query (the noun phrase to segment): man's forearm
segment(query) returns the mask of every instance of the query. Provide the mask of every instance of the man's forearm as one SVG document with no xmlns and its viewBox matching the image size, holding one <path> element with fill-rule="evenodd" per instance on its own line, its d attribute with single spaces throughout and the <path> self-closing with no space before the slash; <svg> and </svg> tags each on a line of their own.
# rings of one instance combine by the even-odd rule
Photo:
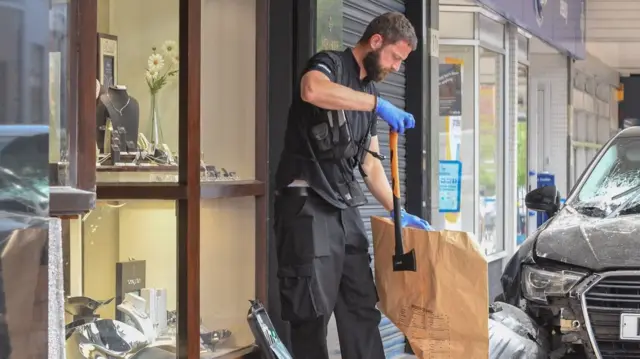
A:
<svg viewBox="0 0 640 359">
<path fill-rule="evenodd" d="M 376 97 L 368 93 L 356 91 L 347 87 L 335 83 L 328 80 L 325 81 L 321 80 L 310 81 L 303 81 L 301 92 L 303 100 L 323 109 L 332 110 L 374 111 L 376 104 Z"/>
<path fill-rule="evenodd" d="M 385 173 L 381 163 L 378 163 L 370 170 L 365 179 L 365 183 L 372 194 L 381 205 L 388 211 L 393 210 L 393 195 L 392 188 Z"/>
</svg>

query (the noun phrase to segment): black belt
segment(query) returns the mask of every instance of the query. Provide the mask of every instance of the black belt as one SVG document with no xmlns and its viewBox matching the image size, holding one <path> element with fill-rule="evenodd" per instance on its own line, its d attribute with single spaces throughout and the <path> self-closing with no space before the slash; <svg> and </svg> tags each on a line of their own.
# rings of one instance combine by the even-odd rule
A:
<svg viewBox="0 0 640 359">
<path fill-rule="evenodd" d="M 293 186 L 289 187 L 285 187 L 281 189 L 276 191 L 276 196 L 307 196 L 310 194 L 311 190 L 307 187 L 302 187 Z"/>
</svg>

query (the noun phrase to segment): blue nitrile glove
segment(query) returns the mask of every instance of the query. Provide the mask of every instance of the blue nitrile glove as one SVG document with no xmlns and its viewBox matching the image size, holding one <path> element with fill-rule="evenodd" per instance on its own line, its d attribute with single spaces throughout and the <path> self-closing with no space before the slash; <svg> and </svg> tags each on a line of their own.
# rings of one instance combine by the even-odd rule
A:
<svg viewBox="0 0 640 359">
<path fill-rule="evenodd" d="M 417 216 L 408 213 L 403 209 L 401 212 L 401 225 L 403 228 L 408 226 L 409 227 L 425 230 L 429 231 L 433 229 L 427 221 Z M 391 218 L 394 219 L 394 213 L 395 212 L 391 211 Z"/>
<path fill-rule="evenodd" d="M 381 97 L 378 97 L 375 112 L 382 119 L 389 124 L 393 131 L 403 134 L 405 129 L 415 128 L 415 119 L 412 115 L 400 109 Z"/>
</svg>

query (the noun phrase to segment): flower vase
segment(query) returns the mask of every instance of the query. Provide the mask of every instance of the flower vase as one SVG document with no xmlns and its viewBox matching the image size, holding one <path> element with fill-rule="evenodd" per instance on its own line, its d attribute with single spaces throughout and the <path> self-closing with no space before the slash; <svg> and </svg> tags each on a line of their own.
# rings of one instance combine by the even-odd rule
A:
<svg viewBox="0 0 640 359">
<path fill-rule="evenodd" d="M 149 114 L 150 116 L 151 133 L 150 144 L 150 152 L 155 153 L 156 150 L 160 148 L 164 141 L 160 124 L 159 122 L 158 105 L 157 101 L 158 97 L 157 93 L 151 93 L 150 105 L 151 105 Z"/>
</svg>

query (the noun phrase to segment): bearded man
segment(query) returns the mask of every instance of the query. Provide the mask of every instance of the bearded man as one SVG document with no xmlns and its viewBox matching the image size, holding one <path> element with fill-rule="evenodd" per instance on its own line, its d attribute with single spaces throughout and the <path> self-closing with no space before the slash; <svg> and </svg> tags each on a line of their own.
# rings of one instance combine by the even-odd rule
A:
<svg viewBox="0 0 640 359">
<path fill-rule="evenodd" d="M 355 176 L 355 169 L 359 170 L 370 192 L 390 213 L 394 210 L 392 190 L 381 162 L 376 126 L 378 117 L 390 125 L 391 130 L 401 133 L 416 126 L 414 117 L 381 97 L 375 85 L 391 72 L 398 71 L 402 63 L 418 45 L 414 28 L 405 16 L 399 13 L 386 13 L 372 20 L 354 49 L 319 52 L 310 59 L 295 91 L 289 112 L 284 147 L 276 175 L 276 192 L 274 223 L 277 245 L 279 286 L 283 320 L 290 322 L 293 357 L 297 359 L 328 359 L 327 326 L 331 313 L 335 313 L 342 359 L 381 359 L 385 357 L 378 327 L 381 317 L 376 307 L 378 299 L 370 265 L 369 242 L 358 208 L 368 201 Z M 431 228 L 426 221 L 402 211 L 402 224 L 423 229 Z"/>
</svg>

